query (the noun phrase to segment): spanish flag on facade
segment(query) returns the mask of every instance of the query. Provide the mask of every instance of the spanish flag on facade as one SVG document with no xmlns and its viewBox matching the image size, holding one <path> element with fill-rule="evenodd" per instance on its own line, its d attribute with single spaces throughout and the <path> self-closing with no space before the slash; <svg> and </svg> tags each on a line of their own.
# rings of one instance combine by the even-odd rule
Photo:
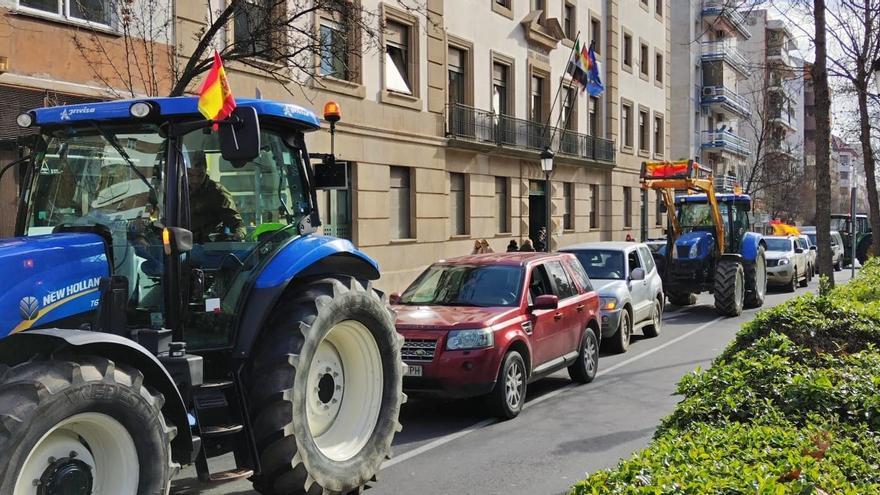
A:
<svg viewBox="0 0 880 495">
<path fill-rule="evenodd" d="M 213 64 L 199 92 L 198 109 L 208 120 L 218 121 L 229 117 L 236 106 L 219 53 L 215 50 Z"/>
</svg>

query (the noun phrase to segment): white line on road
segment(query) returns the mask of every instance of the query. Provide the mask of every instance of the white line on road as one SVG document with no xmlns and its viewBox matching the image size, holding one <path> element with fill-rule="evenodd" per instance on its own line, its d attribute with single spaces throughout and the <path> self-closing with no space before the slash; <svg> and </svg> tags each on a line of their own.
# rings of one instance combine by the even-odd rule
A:
<svg viewBox="0 0 880 495">
<path fill-rule="evenodd" d="M 473 432 L 498 422 L 496 418 L 490 418 L 474 424 L 460 431 L 446 435 L 422 446 L 414 449 L 383 463 L 380 469 L 388 468 L 446 444 Z M 718 317 L 669 341 L 598 372 L 597 377 L 610 373 L 626 365 L 640 360 L 652 354 L 672 345 L 697 333 L 725 318 Z M 523 410 L 550 399 L 576 387 L 573 383 L 541 396 L 525 404 Z"/>
</svg>

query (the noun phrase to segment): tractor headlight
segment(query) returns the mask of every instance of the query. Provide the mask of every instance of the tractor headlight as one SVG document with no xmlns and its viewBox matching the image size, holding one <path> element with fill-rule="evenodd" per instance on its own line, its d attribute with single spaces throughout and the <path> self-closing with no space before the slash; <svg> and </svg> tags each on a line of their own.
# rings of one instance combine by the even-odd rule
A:
<svg viewBox="0 0 880 495">
<path fill-rule="evenodd" d="M 28 128 L 32 126 L 34 122 L 34 116 L 30 113 L 23 113 L 17 116 L 16 121 L 19 126 L 23 128 Z"/>
<path fill-rule="evenodd" d="M 693 243 L 688 251 L 687 258 L 696 258 L 699 252 L 699 243 Z M 680 253 L 680 252 L 677 248 L 675 252 L 676 254 L 676 258 L 683 258 Z"/>
<path fill-rule="evenodd" d="M 133 103 L 130 107 L 130 113 L 133 117 L 138 118 L 144 118 L 148 117 L 153 113 L 154 107 L 150 103 L 141 101 Z"/>
<path fill-rule="evenodd" d="M 491 329 L 485 328 L 484 329 L 462 330 L 458 330 L 450 331 L 447 338 L 446 347 L 447 350 L 460 350 L 488 348 L 494 346 L 494 334 Z"/>
<path fill-rule="evenodd" d="M 788 258 L 781 258 L 780 260 L 779 258 L 778 265 L 781 266 L 786 265 L 790 263 L 790 259 Z"/>
</svg>

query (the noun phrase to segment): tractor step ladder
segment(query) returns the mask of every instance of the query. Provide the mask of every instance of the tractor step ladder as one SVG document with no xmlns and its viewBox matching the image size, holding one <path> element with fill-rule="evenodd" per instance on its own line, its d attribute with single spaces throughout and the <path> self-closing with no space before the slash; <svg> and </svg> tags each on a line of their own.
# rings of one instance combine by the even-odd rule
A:
<svg viewBox="0 0 880 495">
<path fill-rule="evenodd" d="M 198 479 L 203 482 L 220 482 L 249 477 L 254 474 L 254 470 L 247 466 L 255 466 L 255 449 L 247 433 L 245 425 L 247 418 L 238 388 L 233 381 L 223 380 L 205 383 L 193 392 L 193 399 L 198 433 L 201 438 L 201 447 L 195 462 Z M 224 471 L 211 472 L 209 460 L 229 453 L 233 453 L 238 467 Z"/>
</svg>

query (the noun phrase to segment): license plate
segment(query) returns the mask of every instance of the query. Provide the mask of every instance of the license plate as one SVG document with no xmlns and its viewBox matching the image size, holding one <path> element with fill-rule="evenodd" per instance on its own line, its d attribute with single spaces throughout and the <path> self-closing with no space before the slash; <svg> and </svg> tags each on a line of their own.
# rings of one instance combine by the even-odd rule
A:
<svg viewBox="0 0 880 495">
<path fill-rule="evenodd" d="M 422 366 L 418 365 L 408 365 L 406 373 L 405 371 L 405 376 L 410 376 L 419 377 L 423 376 L 423 371 Z"/>
</svg>

